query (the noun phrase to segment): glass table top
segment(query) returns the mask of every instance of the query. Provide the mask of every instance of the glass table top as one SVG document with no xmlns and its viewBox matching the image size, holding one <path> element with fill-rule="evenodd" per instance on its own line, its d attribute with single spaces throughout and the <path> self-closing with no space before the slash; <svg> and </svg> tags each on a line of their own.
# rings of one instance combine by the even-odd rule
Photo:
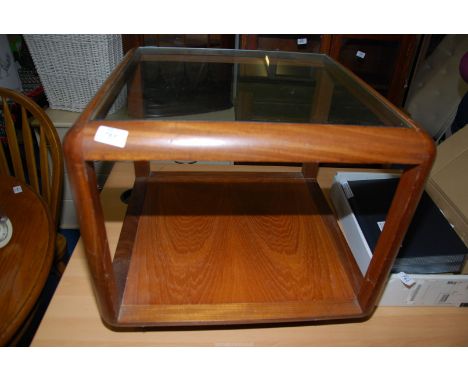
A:
<svg viewBox="0 0 468 382">
<path fill-rule="evenodd" d="M 234 50 L 142 47 L 136 50 L 119 83 L 118 91 L 109 92 L 101 105 L 105 105 L 95 111 L 92 119 L 101 120 L 196 120 L 270 122 L 409 127 L 408 123 L 396 109 L 326 55 L 319 54 Z"/>
</svg>

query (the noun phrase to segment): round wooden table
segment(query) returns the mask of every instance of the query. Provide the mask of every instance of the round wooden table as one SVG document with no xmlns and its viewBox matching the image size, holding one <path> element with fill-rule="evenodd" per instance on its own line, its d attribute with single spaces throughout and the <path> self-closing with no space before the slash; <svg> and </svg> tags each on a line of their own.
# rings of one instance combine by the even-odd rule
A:
<svg viewBox="0 0 468 382">
<path fill-rule="evenodd" d="M 12 228 L 12 236 L 10 241 L 0 249 L 0 345 L 6 344 L 12 337 L 25 320 L 35 304 L 49 274 L 54 254 L 55 230 L 46 204 L 30 187 L 17 179 L 7 176 L 0 176 L 0 217 L 6 217 L 10 220 Z M 5 224 L 3 228 L 5 234 Z"/>
</svg>

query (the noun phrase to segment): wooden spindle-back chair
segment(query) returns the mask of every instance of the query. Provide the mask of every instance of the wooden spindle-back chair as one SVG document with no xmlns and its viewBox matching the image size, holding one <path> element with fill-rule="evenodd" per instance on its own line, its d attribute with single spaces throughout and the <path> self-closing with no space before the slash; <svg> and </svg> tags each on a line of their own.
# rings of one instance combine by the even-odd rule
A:
<svg viewBox="0 0 468 382">
<path fill-rule="evenodd" d="M 0 112 L 3 117 L 3 132 L 0 143 L 0 174 L 13 176 L 29 184 L 38 194 L 42 196 L 48 206 L 52 218 L 57 230 L 59 223 L 63 184 L 64 163 L 61 143 L 55 127 L 45 112 L 31 99 L 20 92 L 0 87 Z M 63 235 L 57 234 L 56 253 L 56 262 L 58 269 L 63 270 L 62 261 L 66 246 L 66 241 Z M 29 122 L 33 119 L 37 121 L 34 125 Z M 16 109 L 16 113 L 12 110 Z"/>
</svg>

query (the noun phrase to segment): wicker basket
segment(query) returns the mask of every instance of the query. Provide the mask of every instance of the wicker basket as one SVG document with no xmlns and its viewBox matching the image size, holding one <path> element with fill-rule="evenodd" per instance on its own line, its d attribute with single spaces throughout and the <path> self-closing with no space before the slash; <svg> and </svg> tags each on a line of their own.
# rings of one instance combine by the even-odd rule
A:
<svg viewBox="0 0 468 382">
<path fill-rule="evenodd" d="M 53 35 L 28 35 L 24 36 L 43 86 L 51 108 L 79 112 L 83 110 L 108 76 L 123 57 L 121 35 L 81 35 L 77 34 L 71 35 Z M 122 93 L 117 99 L 110 111 L 111 114 L 121 108 L 125 102 L 125 94 Z"/>
</svg>

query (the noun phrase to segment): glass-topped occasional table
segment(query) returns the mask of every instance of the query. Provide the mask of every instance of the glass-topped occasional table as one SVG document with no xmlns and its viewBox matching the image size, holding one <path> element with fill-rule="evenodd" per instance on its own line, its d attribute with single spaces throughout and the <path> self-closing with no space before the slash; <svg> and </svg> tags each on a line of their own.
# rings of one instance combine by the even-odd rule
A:
<svg viewBox="0 0 468 382">
<path fill-rule="evenodd" d="M 418 202 L 434 158 L 434 146 L 431 139 L 405 115 L 351 73 L 325 55 L 275 52 L 193 49 L 139 48 L 128 53 L 95 96 L 65 139 L 65 151 L 89 267 L 101 316 L 112 327 L 123 327 L 232 324 L 326 320 L 369 316 L 372 312 Z M 316 180 L 319 164 L 398 165 L 403 169 L 398 188 L 367 272 L 361 273 Z M 116 252 L 111 256 L 92 163 L 96 161 L 134 161 L 136 178 Z M 258 165 L 253 172 L 240 165 L 231 166 L 234 171 L 150 172 L 149 162 L 155 160 L 302 163 L 302 172 L 265 172 Z M 108 114 L 114 104 L 123 105 L 115 114 Z"/>
</svg>

